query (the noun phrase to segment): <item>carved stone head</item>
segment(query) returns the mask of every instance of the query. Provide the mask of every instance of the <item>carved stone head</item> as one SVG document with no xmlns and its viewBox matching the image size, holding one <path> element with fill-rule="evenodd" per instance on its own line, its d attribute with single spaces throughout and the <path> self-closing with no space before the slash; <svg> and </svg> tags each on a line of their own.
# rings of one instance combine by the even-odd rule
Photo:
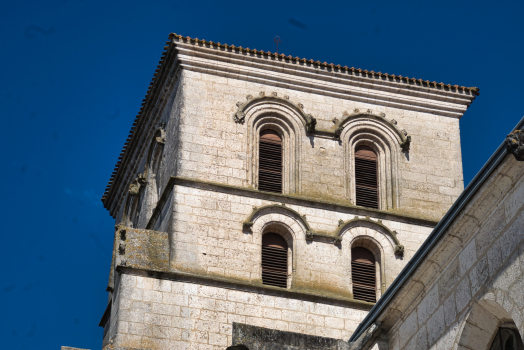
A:
<svg viewBox="0 0 524 350">
<path fill-rule="evenodd" d="M 524 130 L 515 130 L 507 136 L 505 141 L 506 147 L 509 152 L 513 154 L 517 161 L 524 161 Z"/>
</svg>

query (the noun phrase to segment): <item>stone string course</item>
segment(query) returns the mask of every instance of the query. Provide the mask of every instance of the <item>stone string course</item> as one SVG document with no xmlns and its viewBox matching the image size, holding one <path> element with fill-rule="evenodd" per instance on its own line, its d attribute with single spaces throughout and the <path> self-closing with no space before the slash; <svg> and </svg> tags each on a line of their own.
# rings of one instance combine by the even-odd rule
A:
<svg viewBox="0 0 524 350">
<path fill-rule="evenodd" d="M 406 129 L 412 139 L 409 159 L 403 154 L 399 154 L 399 206 L 403 212 L 438 220 L 449 207 L 463 189 L 462 171 L 458 119 L 399 109 L 379 106 L 286 89 L 190 71 L 183 71 L 180 92 L 184 97 L 184 107 L 180 109 L 180 144 L 177 159 L 172 159 L 179 171 L 166 173 L 237 186 L 252 186 L 248 177 L 248 134 L 247 125 L 236 124 L 233 119 L 237 101 L 245 101 L 248 94 L 256 95 L 260 92 L 275 92 L 279 95 L 290 95 L 290 100 L 303 102 L 305 111 L 317 118 L 317 126 L 320 130 L 333 128 L 333 120 L 343 118 L 343 113 L 358 108 L 362 110 L 370 109 L 377 113 L 384 112 L 387 119 L 395 119 L 400 129 Z M 319 195 L 326 199 L 345 200 L 345 184 L 349 181 L 344 160 L 344 147 L 338 141 L 316 137 L 313 142 L 300 129 L 299 140 L 301 154 L 298 160 L 301 194 L 314 196 Z"/>
<path fill-rule="evenodd" d="M 242 231 L 242 223 L 251 213 L 254 207 L 279 203 L 264 200 L 176 185 L 174 189 L 174 200 L 172 252 L 172 267 L 176 268 L 251 281 L 260 280 L 261 231 L 264 226 L 272 222 L 282 223 L 295 233 L 293 244 L 296 271 L 294 277 L 303 284 L 324 289 L 326 284 L 339 287 L 345 291 L 349 290 L 350 268 L 349 268 L 351 244 L 357 238 L 363 236 L 371 238 L 381 248 L 384 259 L 385 283 L 389 285 L 429 234 L 432 228 L 398 222 L 390 220 L 381 220 L 384 225 L 398 233 L 398 238 L 405 248 L 404 259 L 394 255 L 394 242 L 385 234 L 373 228 L 364 226 L 351 228 L 342 235 L 342 243 L 340 247 L 324 242 L 307 242 L 303 226 L 285 211 L 278 212 L 278 207 L 273 214 L 265 215 L 255 219 L 252 233 Z M 317 208 L 288 205 L 286 206 L 305 216 L 313 231 L 333 232 L 338 227 L 339 220 L 347 221 L 354 218 L 354 215 Z"/>
</svg>

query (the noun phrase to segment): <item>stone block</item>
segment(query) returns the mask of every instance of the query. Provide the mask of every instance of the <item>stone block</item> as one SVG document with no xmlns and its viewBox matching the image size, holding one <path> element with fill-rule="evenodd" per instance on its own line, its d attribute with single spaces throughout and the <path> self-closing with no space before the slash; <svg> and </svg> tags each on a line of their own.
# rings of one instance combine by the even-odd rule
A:
<svg viewBox="0 0 524 350">
<path fill-rule="evenodd" d="M 453 292 L 445 301 L 443 306 L 444 308 L 444 316 L 445 326 L 447 327 L 451 326 L 454 322 L 456 317 L 457 311 L 456 313 L 455 296 Z"/>
<path fill-rule="evenodd" d="M 428 345 L 433 345 L 439 338 L 443 333 L 446 327 L 445 324 L 443 306 L 440 306 L 437 310 L 430 318 L 426 324 Z"/>
<path fill-rule="evenodd" d="M 404 349 L 406 345 L 417 332 L 418 328 L 419 329 L 417 317 L 417 313 L 413 312 L 408 315 L 404 321 L 400 325 L 399 330 L 400 336 L 399 338 L 400 348 Z"/>
<path fill-rule="evenodd" d="M 471 240 L 463 249 L 459 256 L 459 258 L 461 274 L 464 275 L 476 261 L 477 260 L 475 240 Z"/>
<path fill-rule="evenodd" d="M 471 299 L 471 294 L 470 283 L 469 278 L 465 276 L 458 285 L 455 291 L 455 296 L 457 311 L 460 314 L 465 307 L 470 303 Z"/>
<path fill-rule="evenodd" d="M 419 325 L 423 325 L 432 314 L 436 311 L 439 306 L 439 299 L 438 284 L 435 284 L 427 293 L 422 300 L 418 305 L 417 309 L 418 319 Z"/>
</svg>

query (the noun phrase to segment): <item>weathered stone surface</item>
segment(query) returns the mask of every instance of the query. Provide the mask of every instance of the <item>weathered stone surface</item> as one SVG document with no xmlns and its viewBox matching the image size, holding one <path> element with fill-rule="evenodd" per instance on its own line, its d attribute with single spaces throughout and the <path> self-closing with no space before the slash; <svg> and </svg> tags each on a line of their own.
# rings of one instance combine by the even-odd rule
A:
<svg viewBox="0 0 524 350">
<path fill-rule="evenodd" d="M 384 316 L 379 317 L 376 321 L 386 320 L 388 327 L 381 330 L 387 334 L 392 349 L 488 349 L 499 326 L 516 327 L 523 335 L 522 315 L 524 308 L 524 242 L 524 229 L 522 225 L 524 214 L 524 202 L 518 200 L 522 191 L 524 174 L 509 176 L 502 175 L 515 167 L 516 159 L 507 156 L 444 234 L 436 247 L 390 303 L 397 308 L 393 311 L 386 310 Z M 415 299 L 411 290 L 415 286 L 419 286 L 422 276 L 428 285 L 427 290 L 438 290 L 437 297 L 431 297 L 431 291 L 425 294 L 419 293 Z M 406 299 L 414 302 L 408 307 L 398 308 Z M 394 314 L 398 321 L 392 325 L 388 313 Z M 435 269 L 435 264 L 439 265 L 440 269 Z"/>
<path fill-rule="evenodd" d="M 377 299 L 389 287 L 463 189 L 459 119 L 474 97 L 470 90 L 442 89 L 397 81 L 369 80 L 370 86 L 360 84 L 368 78 L 335 71 L 327 73 L 317 67 L 279 60 L 267 60 L 263 54 L 247 56 L 234 50 L 199 46 L 173 36 L 167 53 L 109 191 L 103 199 L 117 223 L 110 283 L 110 304 L 104 342 L 106 349 L 191 349 L 222 350 L 234 343 L 235 323 L 277 335 L 291 349 L 320 347 L 345 348 L 340 339 L 347 339 L 372 306 L 352 299 L 351 249 L 362 246 L 372 252 L 376 260 Z M 423 272 L 398 306 L 398 311 L 415 310 L 402 327 L 406 332 L 396 338 L 400 347 L 417 348 L 435 340 L 425 332 L 441 332 L 447 311 L 439 304 L 474 267 L 473 259 L 489 240 L 470 243 L 468 251 L 451 267 L 446 267 L 455 247 L 466 244 L 467 234 L 480 223 L 476 218 L 440 250 L 450 254 L 434 260 L 431 268 Z M 282 195 L 258 192 L 258 137 L 264 128 L 283 131 Z M 354 151 L 359 144 L 374 146 L 378 155 L 379 211 L 356 206 Z M 281 235 L 288 244 L 288 284 L 285 290 L 262 285 L 261 251 L 262 235 L 270 231 Z M 447 268 L 447 281 L 432 285 L 432 274 Z M 261 83 L 260 78 L 284 82 L 289 85 Z M 254 208 L 271 206 L 271 210 L 257 212 Z M 354 225 L 339 226 L 357 218 Z M 521 197 L 516 191 L 512 204 Z M 507 208 L 513 213 L 519 204 Z M 387 340 L 378 340 L 383 348 Z M 201 51 L 198 59 L 192 52 Z"/>
<path fill-rule="evenodd" d="M 250 350 L 333 350 L 349 350 L 348 343 L 341 340 L 329 338 L 276 330 L 237 323 L 233 323 L 233 333 L 232 340 L 233 346 L 227 349 L 239 349 L 243 346 Z"/>
</svg>

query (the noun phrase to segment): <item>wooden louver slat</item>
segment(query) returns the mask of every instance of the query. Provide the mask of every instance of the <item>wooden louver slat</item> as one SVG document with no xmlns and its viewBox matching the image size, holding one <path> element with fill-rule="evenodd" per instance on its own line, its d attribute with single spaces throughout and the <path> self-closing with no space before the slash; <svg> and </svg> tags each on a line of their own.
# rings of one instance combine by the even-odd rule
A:
<svg viewBox="0 0 524 350">
<path fill-rule="evenodd" d="M 263 284 L 284 288 L 287 288 L 288 264 L 287 242 L 279 235 L 272 233 L 268 233 L 263 236 L 262 243 L 262 280 Z"/>
<path fill-rule="evenodd" d="M 258 189 L 264 191 L 282 193 L 282 140 L 279 134 L 271 130 L 265 130 L 261 132 L 259 144 L 259 168 Z"/>
<path fill-rule="evenodd" d="M 351 265 L 352 271 L 353 299 L 376 303 L 376 274 L 375 259 L 372 253 L 364 248 L 359 247 L 352 249 L 352 260 Z"/>
<path fill-rule="evenodd" d="M 378 192 L 377 169 L 377 157 L 374 151 L 370 148 L 366 146 L 360 146 L 355 151 L 355 171 L 356 193 L 356 205 L 375 209 L 379 209 L 378 202 Z"/>
</svg>

